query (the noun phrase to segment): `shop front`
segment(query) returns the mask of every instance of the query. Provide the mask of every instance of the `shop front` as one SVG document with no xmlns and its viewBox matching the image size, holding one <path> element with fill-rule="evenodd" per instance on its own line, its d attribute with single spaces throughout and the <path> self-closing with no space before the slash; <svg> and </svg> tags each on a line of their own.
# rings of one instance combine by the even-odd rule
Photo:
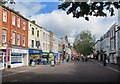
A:
<svg viewBox="0 0 120 84">
<path fill-rule="evenodd" d="M 50 59 L 49 54 L 48 52 L 42 52 L 42 58 L 46 61 L 47 61 L 48 64 L 50 62 L 49 57 Z"/>
<path fill-rule="evenodd" d="M 10 58 L 10 65 L 8 65 L 8 68 L 12 68 L 24 66 L 28 66 L 28 50 L 26 49 L 22 49 L 12 48 Z"/>
<path fill-rule="evenodd" d="M 0 49 L 0 70 L 4 69 L 5 67 L 4 62 L 5 64 L 4 56 L 5 58 L 5 52 L 2 52 Z"/>
<path fill-rule="evenodd" d="M 58 53 L 54 53 L 54 58 L 55 64 L 58 63 Z"/>
<path fill-rule="evenodd" d="M 40 58 L 38 59 L 40 59 L 42 55 L 42 50 L 33 49 L 29 49 L 29 59 L 33 59 L 32 60 Z M 30 63 L 30 60 L 29 61 Z"/>
<path fill-rule="evenodd" d="M 7 64 L 9 60 L 10 51 L 10 47 L 7 45 L 2 45 L 4 46 L 0 46 L 0 69 L 4 69 L 7 68 Z"/>
</svg>

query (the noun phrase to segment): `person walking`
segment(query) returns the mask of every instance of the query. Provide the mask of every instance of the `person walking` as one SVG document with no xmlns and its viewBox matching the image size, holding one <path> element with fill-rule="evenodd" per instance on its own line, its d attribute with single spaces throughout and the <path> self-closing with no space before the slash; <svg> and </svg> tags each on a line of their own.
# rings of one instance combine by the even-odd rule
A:
<svg viewBox="0 0 120 84">
<path fill-rule="evenodd" d="M 104 51 L 103 58 L 104 56 L 103 61 L 103 66 L 106 66 L 107 62 L 106 64 L 107 56 L 106 51 Z"/>
</svg>

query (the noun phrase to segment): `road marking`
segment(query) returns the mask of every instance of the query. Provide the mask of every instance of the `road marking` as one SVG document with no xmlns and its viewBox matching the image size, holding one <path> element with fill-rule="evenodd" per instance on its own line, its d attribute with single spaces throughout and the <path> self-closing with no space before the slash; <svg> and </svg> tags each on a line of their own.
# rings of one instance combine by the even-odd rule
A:
<svg viewBox="0 0 120 84">
<path fill-rule="evenodd" d="M 14 74 L 23 73 L 29 71 L 29 70 L 20 71 L 16 73 L 10 73 L 10 74 L 2 75 L 2 76 L 0 76 L 0 77 L 3 77 L 4 76 L 14 75 Z M 30 69 L 31 70 L 31 69 Z"/>
<path fill-rule="evenodd" d="M 120 72 L 120 71 L 115 69 L 108 66 L 105 66 L 108 68 L 114 71 L 119 72 Z M 96 62 L 98 64 L 103 66 L 103 64 Z"/>
<path fill-rule="evenodd" d="M 18 80 L 13 80 L 10 82 L 18 82 Z"/>
<path fill-rule="evenodd" d="M 120 71 L 112 68 L 108 66 L 105 66 L 108 68 L 117 72 L 120 72 Z"/>
</svg>

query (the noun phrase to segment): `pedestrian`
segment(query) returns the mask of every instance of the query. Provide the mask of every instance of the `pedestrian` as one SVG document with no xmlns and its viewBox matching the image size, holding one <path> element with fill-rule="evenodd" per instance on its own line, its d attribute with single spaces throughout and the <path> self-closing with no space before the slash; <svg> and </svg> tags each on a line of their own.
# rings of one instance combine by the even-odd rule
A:
<svg viewBox="0 0 120 84">
<path fill-rule="evenodd" d="M 40 62 L 40 58 L 37 58 L 37 63 L 39 66 Z"/>
<path fill-rule="evenodd" d="M 86 57 L 82 56 L 82 61 L 85 62 L 85 58 Z"/>
<path fill-rule="evenodd" d="M 106 52 L 105 50 L 103 55 L 104 57 L 103 62 L 103 66 L 106 66 L 107 62 L 106 64 L 107 56 Z"/>
<path fill-rule="evenodd" d="M 31 57 L 30 60 L 30 66 L 32 63 L 33 59 Z"/>
</svg>

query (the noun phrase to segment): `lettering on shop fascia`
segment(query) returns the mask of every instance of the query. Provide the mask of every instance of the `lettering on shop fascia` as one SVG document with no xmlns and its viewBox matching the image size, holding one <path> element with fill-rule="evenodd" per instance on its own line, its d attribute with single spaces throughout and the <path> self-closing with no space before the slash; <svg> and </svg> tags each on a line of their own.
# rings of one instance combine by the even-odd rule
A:
<svg viewBox="0 0 120 84">
<path fill-rule="evenodd" d="M 17 52 L 22 53 L 27 53 L 27 50 L 17 49 L 12 49 L 13 54 L 14 53 L 19 53 Z"/>
<path fill-rule="evenodd" d="M 32 52 L 39 53 L 39 51 L 37 50 L 35 50 Z"/>
</svg>

